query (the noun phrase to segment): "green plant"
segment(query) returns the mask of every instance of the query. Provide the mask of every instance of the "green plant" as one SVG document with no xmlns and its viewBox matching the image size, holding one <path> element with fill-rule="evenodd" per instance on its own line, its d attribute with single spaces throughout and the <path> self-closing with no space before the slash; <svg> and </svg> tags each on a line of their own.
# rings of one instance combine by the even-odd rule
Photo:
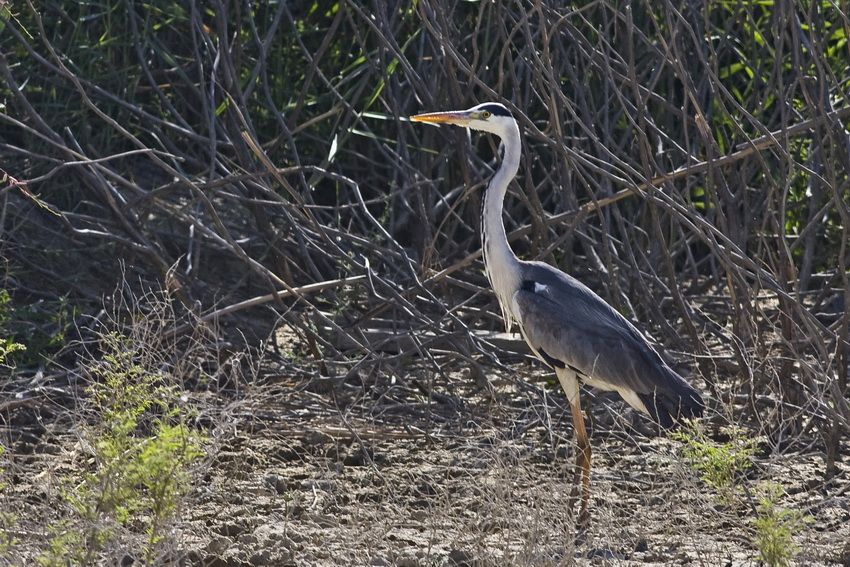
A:
<svg viewBox="0 0 850 567">
<path fill-rule="evenodd" d="M 83 536 L 70 521 L 61 521 L 49 526 L 50 536 L 47 547 L 37 558 L 38 564 L 44 567 L 63 566 L 70 564 L 83 564 L 86 559 L 86 546 Z"/>
<path fill-rule="evenodd" d="M 9 332 L 7 328 L 9 319 L 9 304 L 11 300 L 10 294 L 4 289 L 0 289 L 0 365 L 6 365 L 8 357 L 16 352 L 25 351 L 26 347 L 9 336 Z"/>
<path fill-rule="evenodd" d="M 187 414 L 178 406 L 179 392 L 170 384 L 168 375 L 148 368 L 139 361 L 144 359 L 141 345 L 115 333 L 102 337 L 106 353 L 100 361 L 90 366 L 94 380 L 89 390 L 94 420 L 83 430 L 93 452 L 93 469 L 64 494 L 70 509 L 70 516 L 52 526 L 50 544 L 39 559 L 42 566 L 71 563 L 92 564 L 110 541 L 119 537 L 122 529 L 136 530 L 140 527 L 146 538 L 141 551 L 147 564 L 154 564 L 164 528 L 178 508 L 181 499 L 190 486 L 190 467 L 202 454 L 203 436 L 186 425 Z"/>
<path fill-rule="evenodd" d="M 41 300 L 29 303 L 14 302 L 10 293 L 5 289 L 0 289 L 0 364 L 10 366 L 21 364 L 25 366 L 43 364 L 65 346 L 67 334 L 71 329 L 79 312 L 68 300 L 65 296 L 50 300 Z"/>
<path fill-rule="evenodd" d="M 754 522 L 756 534 L 754 543 L 759 551 L 760 558 L 763 562 L 771 567 L 783 567 L 791 564 L 791 560 L 798 549 L 792 537 L 803 522 L 801 511 L 780 507 L 777 503 L 782 493 L 781 486 L 770 482 L 763 488 L 757 509 L 757 516 Z"/>
<path fill-rule="evenodd" d="M 16 523 L 15 517 L 11 512 L 5 511 L 0 511 L 0 556 L 5 556 L 16 542 L 12 534 L 12 529 Z M 0 465 L 0 497 L 7 485 L 3 479 L 5 469 Z M 5 448 L 0 444 L 0 458 L 5 452 Z"/>
<path fill-rule="evenodd" d="M 672 436 L 684 443 L 683 454 L 688 463 L 700 474 L 702 480 L 719 491 L 724 498 L 728 497 L 733 491 L 736 477 L 751 467 L 751 458 L 755 450 L 755 440 L 747 439 L 738 431 L 733 432 L 730 440 L 724 443 L 718 443 L 707 437 L 705 433 L 694 424 L 682 430 L 675 432 Z"/>
</svg>

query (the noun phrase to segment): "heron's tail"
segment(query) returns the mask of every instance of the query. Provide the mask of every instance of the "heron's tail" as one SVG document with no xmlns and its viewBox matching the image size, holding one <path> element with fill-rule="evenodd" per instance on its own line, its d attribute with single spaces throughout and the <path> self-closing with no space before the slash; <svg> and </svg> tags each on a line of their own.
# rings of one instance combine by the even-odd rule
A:
<svg viewBox="0 0 850 567">
<path fill-rule="evenodd" d="M 684 379 L 667 366 L 669 378 L 664 386 L 657 387 L 654 392 L 638 395 L 652 418 L 665 429 L 673 428 L 684 419 L 700 418 L 703 414 L 705 405 L 699 392 L 689 385 Z"/>
</svg>

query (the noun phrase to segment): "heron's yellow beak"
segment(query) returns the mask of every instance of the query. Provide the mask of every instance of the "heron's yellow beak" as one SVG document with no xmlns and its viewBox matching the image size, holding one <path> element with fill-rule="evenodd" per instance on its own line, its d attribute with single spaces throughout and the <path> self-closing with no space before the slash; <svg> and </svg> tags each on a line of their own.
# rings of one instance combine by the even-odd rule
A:
<svg viewBox="0 0 850 567">
<path fill-rule="evenodd" d="M 470 111 L 453 111 L 449 112 L 436 112 L 416 115 L 409 118 L 413 121 L 436 124 L 448 124 L 462 126 L 467 126 L 472 117 Z"/>
</svg>

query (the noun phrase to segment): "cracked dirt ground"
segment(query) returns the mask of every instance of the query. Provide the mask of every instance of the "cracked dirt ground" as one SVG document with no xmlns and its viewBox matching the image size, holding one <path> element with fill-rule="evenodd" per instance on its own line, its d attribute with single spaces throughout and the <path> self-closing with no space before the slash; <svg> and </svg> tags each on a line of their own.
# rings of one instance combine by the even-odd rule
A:
<svg viewBox="0 0 850 567">
<path fill-rule="evenodd" d="M 758 565 L 758 552 L 754 545 L 754 488 L 767 481 L 780 484 L 785 492 L 778 505 L 803 511 L 804 520 L 795 527 L 796 561 L 801 565 L 846 565 L 850 559 L 850 484 L 847 464 L 839 463 L 840 474 L 824 483 L 822 455 L 804 446 L 775 451 L 761 438 L 752 466 L 738 483 L 738 498 L 724 500 L 682 459 L 682 443 L 667 437 L 644 435 L 652 430 L 613 397 L 585 392 L 585 407 L 591 407 L 591 438 L 594 451 L 590 529 L 576 538 L 568 503 L 572 477 L 572 431 L 562 394 L 552 385 L 498 377 L 491 378 L 492 391 L 477 389 L 470 380 L 458 380 L 451 395 L 426 396 L 419 388 L 384 380 L 346 382 L 334 379 L 272 377 L 244 386 L 215 424 L 210 439 L 210 453 L 173 529 L 175 564 L 215 566 L 286 565 L 613 565 Z M 79 442 L 61 418 L 48 425 L 31 452 L 15 460 L 14 480 L 4 498 L 18 502 L 17 514 L 24 520 L 21 530 L 41 530 L 61 487 L 53 481 L 80 460 Z M 10 564 L 30 564 L 38 550 L 25 550 Z M 717 417 L 705 420 L 710 434 Z M 118 550 L 116 560 L 129 560 Z"/>
</svg>

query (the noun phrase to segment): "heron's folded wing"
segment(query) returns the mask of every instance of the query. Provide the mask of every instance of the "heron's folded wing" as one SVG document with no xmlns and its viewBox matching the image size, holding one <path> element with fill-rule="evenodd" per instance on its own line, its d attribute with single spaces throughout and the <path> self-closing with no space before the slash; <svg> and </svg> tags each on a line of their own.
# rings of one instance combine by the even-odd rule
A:
<svg viewBox="0 0 850 567">
<path fill-rule="evenodd" d="M 658 355 L 635 339 L 627 329 L 618 329 L 616 320 L 612 321 L 608 313 L 576 297 L 568 304 L 562 304 L 548 299 L 545 294 L 520 289 L 513 295 L 514 307 L 525 337 L 533 349 L 550 364 L 552 359 L 572 368 L 581 374 L 609 384 L 613 388 L 626 388 L 639 392 L 649 392 L 654 389 L 653 370 L 647 358 Z"/>
<path fill-rule="evenodd" d="M 634 393 L 652 417 L 664 427 L 671 427 L 680 417 L 694 417 L 702 414 L 704 406 L 700 394 L 667 365 L 636 328 L 617 313 L 600 298 L 582 286 L 578 288 L 571 282 L 567 282 L 563 290 L 552 289 L 559 283 L 550 281 L 548 285 L 528 286 L 517 291 L 513 296 L 513 307 L 525 337 L 534 351 L 547 363 L 554 366 L 563 365 L 625 395 L 626 391 Z"/>
<path fill-rule="evenodd" d="M 668 366 L 635 327 L 587 288 L 577 289 L 572 286 L 559 292 L 557 282 L 549 282 L 547 286 L 539 286 L 538 291 L 520 289 L 513 295 L 514 307 L 527 341 L 534 350 L 554 359 L 614 388 L 626 388 L 640 394 L 648 394 L 660 389 L 677 391 L 691 387 Z M 563 297 L 558 301 L 553 300 L 553 296 Z"/>
</svg>

